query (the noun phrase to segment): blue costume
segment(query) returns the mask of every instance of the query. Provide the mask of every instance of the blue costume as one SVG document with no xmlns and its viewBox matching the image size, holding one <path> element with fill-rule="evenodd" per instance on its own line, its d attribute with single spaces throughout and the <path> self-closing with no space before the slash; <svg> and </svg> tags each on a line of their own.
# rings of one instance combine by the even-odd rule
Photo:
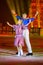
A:
<svg viewBox="0 0 43 65">
<path fill-rule="evenodd" d="M 23 19 L 22 17 L 18 16 L 16 16 L 17 19 L 21 19 L 23 24 L 25 25 L 29 24 L 30 20 L 32 21 L 30 22 L 34 21 L 35 18 L 33 18 Z"/>
</svg>

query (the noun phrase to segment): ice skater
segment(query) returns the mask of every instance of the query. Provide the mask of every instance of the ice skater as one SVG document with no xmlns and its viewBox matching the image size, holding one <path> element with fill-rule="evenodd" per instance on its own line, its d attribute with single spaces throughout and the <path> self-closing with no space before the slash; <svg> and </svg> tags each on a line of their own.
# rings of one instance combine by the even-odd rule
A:
<svg viewBox="0 0 43 65">
<path fill-rule="evenodd" d="M 32 22 L 33 22 L 38 14 L 38 10 L 36 13 L 34 17 L 32 18 L 27 18 L 27 14 L 26 13 L 22 14 L 22 17 L 18 16 L 14 10 L 11 11 L 12 13 L 13 14 L 17 17 L 15 18 L 22 20 L 23 25 L 25 25 L 25 29 L 23 31 L 23 36 L 24 36 L 27 47 L 28 53 L 27 52 L 26 56 L 33 55 L 33 54 L 30 42 L 29 37 L 29 30 L 27 26 Z"/>
<path fill-rule="evenodd" d="M 15 40 L 14 39 L 14 44 L 17 48 L 18 52 L 17 56 L 19 56 L 23 55 L 22 45 L 23 46 L 24 46 L 24 42 L 23 31 L 24 25 L 22 24 L 22 20 L 18 20 L 18 23 L 15 25 L 11 25 L 8 21 L 7 23 L 9 26 L 13 28 L 13 29 L 16 33 Z"/>
</svg>

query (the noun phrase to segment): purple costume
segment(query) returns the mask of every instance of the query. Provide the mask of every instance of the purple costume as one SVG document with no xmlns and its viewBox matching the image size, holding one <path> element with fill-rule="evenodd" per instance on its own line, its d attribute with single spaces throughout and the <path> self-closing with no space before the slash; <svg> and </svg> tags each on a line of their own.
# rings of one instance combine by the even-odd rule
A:
<svg viewBox="0 0 43 65">
<path fill-rule="evenodd" d="M 24 42 L 23 33 L 23 27 L 25 26 L 21 25 L 13 25 L 13 29 L 16 33 L 15 40 L 14 39 L 14 44 L 15 46 L 19 46 L 20 43 L 23 47 L 24 46 Z"/>
</svg>

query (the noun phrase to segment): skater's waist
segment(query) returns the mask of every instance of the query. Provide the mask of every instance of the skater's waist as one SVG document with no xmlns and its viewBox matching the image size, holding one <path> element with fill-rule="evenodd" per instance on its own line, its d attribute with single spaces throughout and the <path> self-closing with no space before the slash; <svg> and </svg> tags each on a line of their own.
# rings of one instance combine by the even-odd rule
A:
<svg viewBox="0 0 43 65">
<path fill-rule="evenodd" d="M 25 26 L 24 29 L 28 29 L 28 26 Z"/>
</svg>

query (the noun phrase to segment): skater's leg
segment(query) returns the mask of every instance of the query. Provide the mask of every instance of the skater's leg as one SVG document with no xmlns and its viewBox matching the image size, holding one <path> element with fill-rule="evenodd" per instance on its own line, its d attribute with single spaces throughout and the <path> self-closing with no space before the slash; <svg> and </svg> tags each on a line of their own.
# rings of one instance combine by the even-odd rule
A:
<svg viewBox="0 0 43 65">
<path fill-rule="evenodd" d="M 29 53 L 32 53 L 32 50 L 29 38 L 29 34 L 28 29 L 26 32 L 25 39 L 28 50 Z"/>
<path fill-rule="evenodd" d="M 17 56 L 20 56 L 20 49 L 17 45 L 17 49 L 18 51 Z"/>
<path fill-rule="evenodd" d="M 20 43 L 19 46 L 20 55 L 23 55 L 22 45 Z"/>
<path fill-rule="evenodd" d="M 30 55 L 32 55 L 32 50 L 29 38 L 29 32 L 27 28 L 25 31 L 25 35 L 24 38 L 25 36 L 25 40 L 27 47 L 29 56 Z"/>
</svg>

